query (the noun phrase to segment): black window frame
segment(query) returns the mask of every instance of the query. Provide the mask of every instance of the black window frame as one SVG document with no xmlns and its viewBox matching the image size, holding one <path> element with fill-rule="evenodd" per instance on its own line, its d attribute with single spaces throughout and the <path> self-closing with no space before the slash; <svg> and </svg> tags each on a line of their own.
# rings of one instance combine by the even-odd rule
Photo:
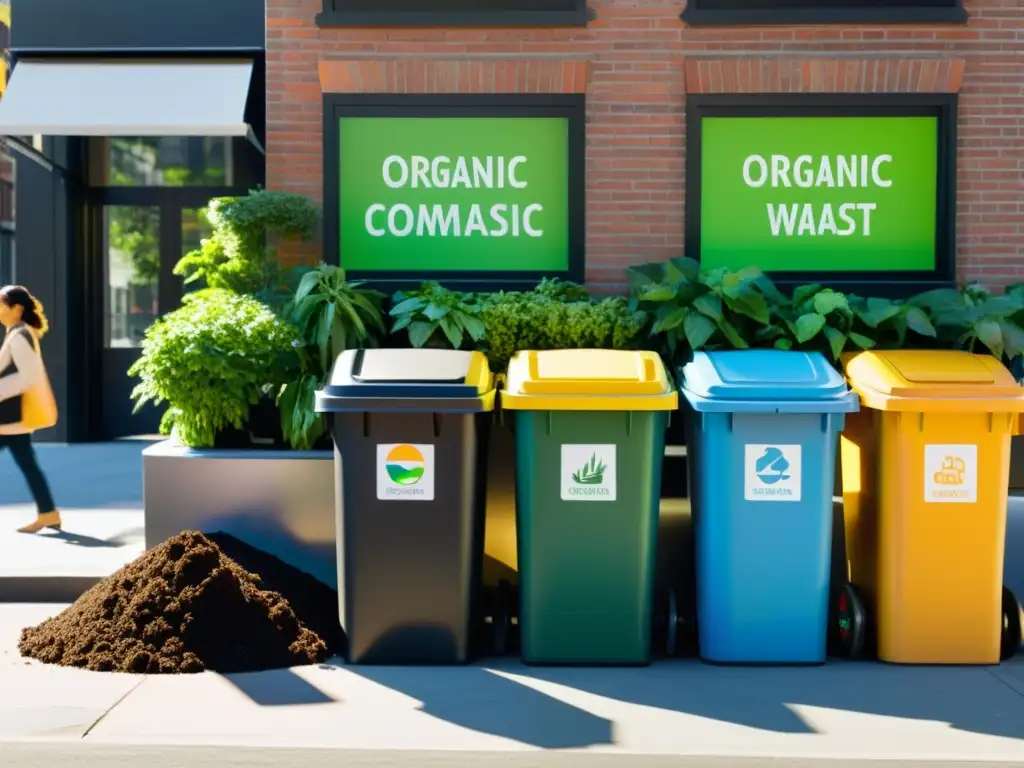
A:
<svg viewBox="0 0 1024 768">
<path fill-rule="evenodd" d="M 486 0 L 481 0 L 479 9 L 471 11 L 393 11 L 386 8 L 387 0 L 379 0 L 381 10 L 365 11 L 345 10 L 346 0 L 323 0 L 323 11 L 316 16 L 316 24 L 320 27 L 584 27 L 597 16 L 584 0 L 574 0 L 575 6 L 574 10 L 518 10 L 490 11 L 486 9 Z"/>
<path fill-rule="evenodd" d="M 402 94 L 325 94 L 323 98 L 324 171 L 323 176 L 323 235 L 324 261 L 343 266 L 340 226 L 340 142 L 339 117 L 394 117 L 407 118 L 456 117 L 555 117 L 568 119 L 568 269 L 557 271 L 483 270 L 465 271 L 397 270 L 346 270 L 348 277 L 373 283 L 393 290 L 417 286 L 423 281 L 434 280 L 466 291 L 533 288 L 544 276 L 582 283 L 585 276 L 586 219 L 586 171 L 585 96 L 581 94 L 519 94 L 515 95 L 453 94 L 412 95 Z"/>
<path fill-rule="evenodd" d="M 865 0 L 848 0 L 844 3 L 827 4 L 823 6 L 815 0 L 751 0 L 752 8 L 730 8 L 726 6 L 737 0 L 689 0 L 680 17 L 683 21 L 692 26 L 849 24 L 965 24 L 969 17 L 962 0 L 949 0 L 948 4 L 938 5 L 936 0 L 917 0 L 917 4 L 910 4 L 899 6 L 867 5 Z"/>
<path fill-rule="evenodd" d="M 686 102 L 685 253 L 700 261 L 701 252 L 702 122 L 705 117 L 887 117 L 930 116 L 938 118 L 938 136 L 935 267 L 929 270 L 873 271 L 792 271 L 767 273 L 772 280 L 783 286 L 815 283 L 850 292 L 899 297 L 930 289 L 956 286 L 956 266 L 957 94 L 850 94 L 690 95 Z"/>
</svg>

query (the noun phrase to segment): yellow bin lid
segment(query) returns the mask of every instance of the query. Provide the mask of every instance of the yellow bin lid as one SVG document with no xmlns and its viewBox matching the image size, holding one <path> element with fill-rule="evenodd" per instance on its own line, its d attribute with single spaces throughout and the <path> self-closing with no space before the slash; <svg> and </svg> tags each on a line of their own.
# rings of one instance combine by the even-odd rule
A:
<svg viewBox="0 0 1024 768">
<path fill-rule="evenodd" d="M 843 357 L 844 370 L 851 387 L 861 398 L 863 404 L 873 409 L 927 412 L 958 411 L 1024 412 L 1024 391 L 1003 364 L 992 356 L 949 350 L 895 350 L 891 351 L 868 351 L 849 354 Z"/>
<path fill-rule="evenodd" d="M 501 394 L 502 407 L 514 410 L 636 411 L 675 410 L 678 404 L 678 396 L 670 381 L 660 356 L 654 352 L 588 349 L 575 350 L 521 351 L 510 361 L 506 385 Z"/>
</svg>

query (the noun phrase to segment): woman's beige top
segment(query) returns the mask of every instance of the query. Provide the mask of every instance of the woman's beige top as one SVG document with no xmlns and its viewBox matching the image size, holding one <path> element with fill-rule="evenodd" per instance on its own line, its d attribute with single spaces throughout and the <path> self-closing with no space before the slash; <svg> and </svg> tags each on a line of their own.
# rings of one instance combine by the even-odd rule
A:
<svg viewBox="0 0 1024 768">
<path fill-rule="evenodd" d="M 34 336 L 32 329 L 24 324 L 8 330 L 0 350 L 0 371 L 4 370 L 13 362 L 18 371 L 0 378 L 0 401 L 21 394 L 40 380 L 44 372 L 42 359 L 38 350 L 38 340 L 35 348 L 24 333 L 15 330 L 26 331 Z M 0 424 L 0 434 L 23 434 L 30 431 L 19 424 Z"/>
</svg>

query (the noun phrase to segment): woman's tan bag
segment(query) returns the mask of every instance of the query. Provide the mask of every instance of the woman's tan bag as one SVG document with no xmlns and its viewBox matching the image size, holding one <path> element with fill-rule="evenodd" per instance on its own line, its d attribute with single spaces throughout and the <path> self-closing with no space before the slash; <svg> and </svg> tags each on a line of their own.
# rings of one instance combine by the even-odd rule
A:
<svg viewBox="0 0 1024 768">
<path fill-rule="evenodd" d="M 45 366 L 40 360 L 41 371 L 39 380 L 22 393 L 22 427 L 33 431 L 52 427 L 58 422 L 58 411 L 51 385 Z M 38 342 L 32 337 L 33 346 L 38 354 Z"/>
</svg>

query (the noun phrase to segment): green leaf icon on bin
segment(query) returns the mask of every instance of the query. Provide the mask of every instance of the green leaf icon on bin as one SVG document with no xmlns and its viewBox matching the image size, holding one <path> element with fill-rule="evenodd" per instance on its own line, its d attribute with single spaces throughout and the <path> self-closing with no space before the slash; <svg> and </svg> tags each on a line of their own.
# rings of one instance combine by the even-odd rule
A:
<svg viewBox="0 0 1024 768">
<path fill-rule="evenodd" d="M 573 473 L 572 477 L 574 482 L 580 485 L 599 485 L 603 483 L 603 476 L 606 469 L 607 468 L 602 459 L 598 459 L 595 452 L 587 463 L 581 468 Z"/>
</svg>

